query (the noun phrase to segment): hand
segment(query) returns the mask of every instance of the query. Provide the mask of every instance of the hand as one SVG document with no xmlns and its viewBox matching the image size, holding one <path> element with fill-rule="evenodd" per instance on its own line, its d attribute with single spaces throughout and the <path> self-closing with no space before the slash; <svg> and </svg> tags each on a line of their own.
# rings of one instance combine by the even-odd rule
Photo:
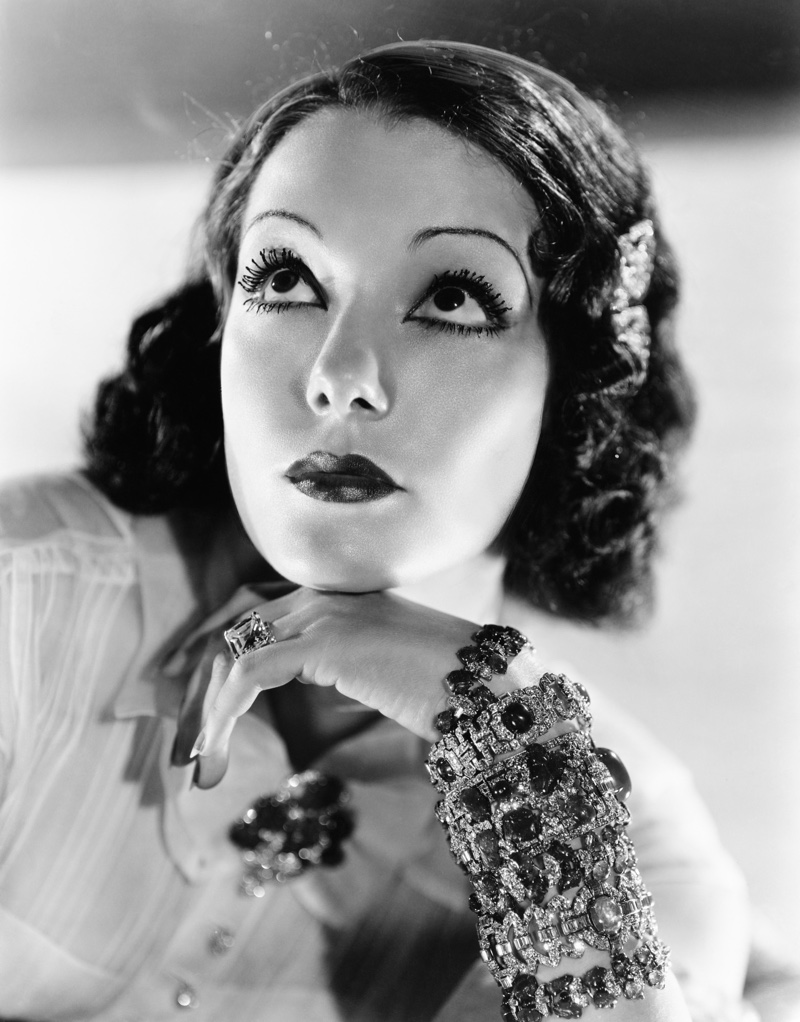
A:
<svg viewBox="0 0 800 1022">
<path fill-rule="evenodd" d="M 278 599 L 254 607 L 272 625 L 278 642 L 243 655 L 232 666 L 229 654 L 216 655 L 203 705 L 208 709 L 204 725 L 193 750 L 200 758 L 195 780 L 200 787 L 212 787 L 225 775 L 229 741 L 237 719 L 249 709 L 261 691 L 282 686 L 294 679 L 304 683 L 331 687 L 392 719 L 419 736 L 432 742 L 439 737 L 433 720 L 446 706 L 447 694 L 442 681 L 449 672 L 460 667 L 455 650 L 468 644 L 479 625 L 435 611 L 389 593 L 346 594 L 322 592 L 300 588 Z"/>
</svg>

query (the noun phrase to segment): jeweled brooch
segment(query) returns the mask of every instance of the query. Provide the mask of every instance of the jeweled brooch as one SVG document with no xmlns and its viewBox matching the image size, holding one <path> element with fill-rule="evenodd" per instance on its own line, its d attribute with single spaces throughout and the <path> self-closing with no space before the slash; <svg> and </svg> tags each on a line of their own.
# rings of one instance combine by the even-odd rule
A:
<svg viewBox="0 0 800 1022">
<path fill-rule="evenodd" d="M 336 777 L 313 769 L 291 775 L 275 793 L 258 798 L 231 827 L 229 837 L 240 849 L 245 868 L 240 886 L 244 894 L 262 898 L 266 892 L 265 885 L 272 882 L 285 882 L 316 866 L 335 866 L 342 862 L 344 855 L 342 844 L 352 832 L 354 824 L 353 812 L 347 807 L 351 797 L 343 782 Z"/>
</svg>

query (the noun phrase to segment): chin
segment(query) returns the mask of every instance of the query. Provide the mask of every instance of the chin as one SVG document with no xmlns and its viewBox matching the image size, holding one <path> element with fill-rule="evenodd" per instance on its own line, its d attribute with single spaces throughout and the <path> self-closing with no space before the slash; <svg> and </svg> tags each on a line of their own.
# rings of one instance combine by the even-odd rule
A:
<svg viewBox="0 0 800 1022">
<path fill-rule="evenodd" d="M 389 589 L 397 586 L 406 573 L 399 569 L 396 560 L 386 556 L 387 550 L 381 551 L 382 556 L 375 556 L 376 551 L 369 551 L 362 546 L 356 549 L 348 549 L 343 543 L 300 542 L 297 534 L 293 537 L 283 536 L 284 542 L 275 542 L 281 538 L 272 531 L 268 542 L 259 542 L 263 537 L 252 537 L 260 553 L 281 576 L 297 585 L 316 590 L 358 593 Z"/>
<path fill-rule="evenodd" d="M 315 590 L 357 593 L 378 591 L 393 588 L 401 584 L 402 575 L 388 570 L 386 566 L 354 564 L 305 563 L 278 558 L 269 559 L 270 564 L 286 579 L 298 585 Z"/>
<path fill-rule="evenodd" d="M 362 521 L 345 529 L 340 523 L 314 523 L 314 528 L 292 516 L 265 515 L 258 523 L 243 521 L 249 536 L 261 555 L 282 577 L 297 585 L 316 590 L 355 593 L 382 591 L 418 584 L 483 552 L 486 547 L 483 536 L 473 531 L 451 529 L 447 535 L 439 529 L 421 537 L 405 523 L 394 522 L 391 526 L 371 527 Z M 270 521 L 269 529 L 260 526 L 261 521 Z"/>
</svg>

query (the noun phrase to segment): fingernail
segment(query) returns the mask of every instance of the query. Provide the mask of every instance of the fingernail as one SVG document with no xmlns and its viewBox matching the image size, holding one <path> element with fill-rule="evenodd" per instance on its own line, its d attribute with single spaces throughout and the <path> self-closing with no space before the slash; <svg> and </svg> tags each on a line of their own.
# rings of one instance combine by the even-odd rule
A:
<svg viewBox="0 0 800 1022">
<path fill-rule="evenodd" d="M 179 731 L 172 746 L 171 759 L 171 764 L 176 767 L 184 767 L 190 764 L 191 758 L 188 754 L 186 737 Z"/>
<path fill-rule="evenodd" d="M 207 738 L 205 728 L 199 734 L 190 753 L 190 758 L 202 755 L 207 743 Z"/>
<path fill-rule="evenodd" d="M 228 756 L 227 749 L 220 751 L 212 752 L 207 756 L 196 759 L 196 774 L 195 785 L 201 789 L 208 789 L 217 785 L 225 775 L 228 763 Z"/>
</svg>

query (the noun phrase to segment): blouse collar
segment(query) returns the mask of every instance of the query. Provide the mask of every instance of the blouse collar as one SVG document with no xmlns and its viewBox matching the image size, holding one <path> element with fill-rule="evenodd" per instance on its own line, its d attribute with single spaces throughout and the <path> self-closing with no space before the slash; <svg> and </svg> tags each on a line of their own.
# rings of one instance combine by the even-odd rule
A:
<svg viewBox="0 0 800 1022">
<path fill-rule="evenodd" d="M 177 717 L 185 686 L 204 636 L 247 610 L 254 603 L 254 594 L 241 584 L 251 578 L 264 577 L 269 571 L 234 516 L 174 516 L 140 516 L 132 518 L 129 536 L 138 573 L 139 652 L 128 667 L 111 705 L 111 715 L 118 719 L 140 716 Z"/>
</svg>

